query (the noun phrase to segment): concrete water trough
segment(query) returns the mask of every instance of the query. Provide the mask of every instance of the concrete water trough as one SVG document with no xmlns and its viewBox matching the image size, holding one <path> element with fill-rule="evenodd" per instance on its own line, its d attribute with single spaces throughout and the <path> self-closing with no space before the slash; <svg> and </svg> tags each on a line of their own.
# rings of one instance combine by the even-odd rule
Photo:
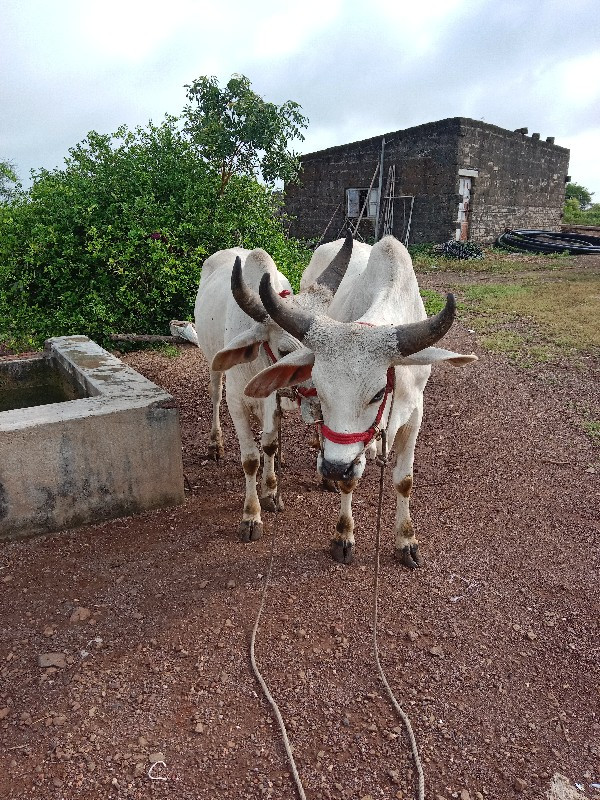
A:
<svg viewBox="0 0 600 800">
<path fill-rule="evenodd" d="M 184 499 L 182 456 L 178 414 L 173 397 L 83 335 L 48 339 L 43 355 L 28 358 L 0 361 L 0 539 L 58 530 L 181 503 Z"/>
</svg>

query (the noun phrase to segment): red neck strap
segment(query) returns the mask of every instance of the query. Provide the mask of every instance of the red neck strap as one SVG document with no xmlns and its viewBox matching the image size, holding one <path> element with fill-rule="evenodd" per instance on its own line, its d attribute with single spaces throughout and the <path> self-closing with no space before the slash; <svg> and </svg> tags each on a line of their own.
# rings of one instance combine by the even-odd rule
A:
<svg viewBox="0 0 600 800">
<path fill-rule="evenodd" d="M 262 345 L 266 353 L 272 364 L 275 364 L 277 361 L 277 359 L 273 353 L 272 349 L 270 347 L 269 343 L 265 340 L 262 344 Z"/>
</svg>

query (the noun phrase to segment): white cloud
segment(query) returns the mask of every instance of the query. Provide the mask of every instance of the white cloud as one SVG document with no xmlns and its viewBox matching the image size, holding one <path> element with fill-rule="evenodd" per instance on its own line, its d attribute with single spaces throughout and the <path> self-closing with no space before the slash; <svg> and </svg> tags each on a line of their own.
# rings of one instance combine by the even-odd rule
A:
<svg viewBox="0 0 600 800">
<path fill-rule="evenodd" d="M 391 0 L 305 0 L 302 4 L 263 0 L 248 3 L 243 0 L 172 0 L 85 0 L 5 0 L 0 7 L 0 63 L 4 84 L 0 110 L 0 157 L 15 160 L 22 177 L 33 167 L 57 167 L 69 149 L 93 128 L 102 132 L 114 131 L 121 123 L 132 125 L 160 120 L 165 112 L 178 114 L 185 102 L 184 84 L 201 75 L 215 75 L 224 83 L 234 71 L 248 75 L 256 91 L 278 104 L 290 98 L 300 103 L 311 122 L 302 151 L 307 152 L 446 117 L 464 115 L 509 128 L 526 126 L 572 149 L 571 174 L 600 197 L 597 150 L 600 121 L 600 48 L 593 20 L 597 18 L 597 0 L 574 0 L 566 11 L 563 0 L 505 0 L 433 0 L 409 4 Z"/>
<path fill-rule="evenodd" d="M 570 148 L 571 152 L 569 171 L 573 181 L 586 186 L 589 190 L 594 192 L 593 202 L 600 203 L 600 159 L 598 155 L 600 147 L 600 126 L 590 129 L 584 132 L 565 137 L 564 146 Z"/>
</svg>

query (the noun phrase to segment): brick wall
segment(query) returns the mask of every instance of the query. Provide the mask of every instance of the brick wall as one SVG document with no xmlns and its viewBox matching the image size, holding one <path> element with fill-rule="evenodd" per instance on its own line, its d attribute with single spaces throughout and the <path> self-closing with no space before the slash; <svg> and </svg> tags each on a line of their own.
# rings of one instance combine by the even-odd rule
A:
<svg viewBox="0 0 600 800">
<path fill-rule="evenodd" d="M 452 226 L 451 219 L 456 216 L 457 201 L 454 180 L 457 173 L 457 143 L 459 131 L 458 120 L 445 120 L 385 135 L 386 141 L 383 175 L 385 188 L 389 165 L 396 164 L 396 179 L 395 194 L 415 195 L 411 242 L 428 241 L 443 241 L 451 236 Z M 324 240 L 330 240 L 336 237 L 344 218 L 345 192 L 346 188 L 368 188 L 380 159 L 382 136 L 369 139 L 307 155 L 302 158 L 301 184 L 285 186 L 285 211 L 295 218 L 291 228 L 291 234 L 305 238 L 320 237 L 341 202 L 342 206 L 338 211 Z M 400 235 L 402 203 L 396 203 L 394 234 Z M 372 223 L 365 223 L 360 230 L 368 236 L 375 232 Z M 378 187 L 378 176 L 373 186 Z"/>
</svg>

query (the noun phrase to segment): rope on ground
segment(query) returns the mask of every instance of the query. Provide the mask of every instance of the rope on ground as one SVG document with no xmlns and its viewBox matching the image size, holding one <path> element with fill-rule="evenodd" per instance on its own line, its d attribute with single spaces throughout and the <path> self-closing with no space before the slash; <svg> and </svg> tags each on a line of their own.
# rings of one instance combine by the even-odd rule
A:
<svg viewBox="0 0 600 800">
<path fill-rule="evenodd" d="M 405 727 L 410 743 L 413 758 L 418 777 L 418 800 L 424 800 L 424 774 L 413 729 L 409 718 L 400 705 L 393 693 L 380 662 L 377 635 L 380 553 L 380 541 L 382 506 L 384 487 L 384 474 L 386 462 L 386 432 L 382 431 L 382 455 L 379 460 L 380 468 L 380 480 L 377 518 L 373 602 L 373 638 L 374 654 L 377 670 L 392 704 Z"/>
<path fill-rule="evenodd" d="M 250 658 L 252 669 L 259 683 L 266 698 L 270 704 L 279 725 L 287 757 L 291 768 L 292 774 L 300 800 L 307 800 L 298 772 L 284 721 L 276 702 L 271 693 L 257 665 L 255 655 L 255 641 L 261 617 L 264 607 L 271 576 L 274 557 L 274 550 L 277 516 L 279 512 L 279 506 L 281 486 L 281 408 L 279 395 L 277 401 L 278 435 L 278 445 L 277 490 L 275 500 L 275 517 L 271 541 L 269 564 L 263 587 L 261 601 L 251 637 L 250 648 Z"/>
</svg>

